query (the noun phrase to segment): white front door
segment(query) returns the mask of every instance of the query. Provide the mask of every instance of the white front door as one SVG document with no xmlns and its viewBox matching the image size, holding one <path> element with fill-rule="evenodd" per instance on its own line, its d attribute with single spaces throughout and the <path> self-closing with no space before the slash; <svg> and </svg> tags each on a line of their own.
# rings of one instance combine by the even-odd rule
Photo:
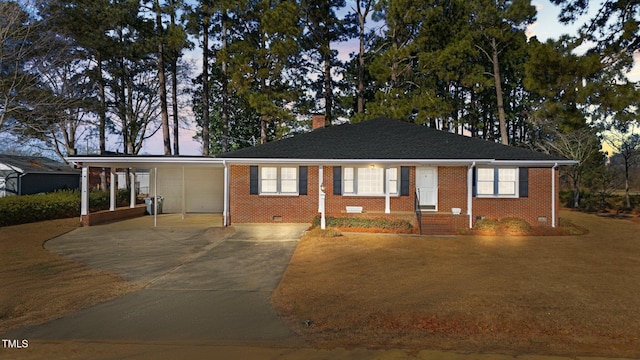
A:
<svg viewBox="0 0 640 360">
<path fill-rule="evenodd" d="M 416 167 L 416 184 L 418 195 L 420 208 L 424 210 L 437 210 L 438 181 L 437 176 L 437 167 Z"/>
</svg>

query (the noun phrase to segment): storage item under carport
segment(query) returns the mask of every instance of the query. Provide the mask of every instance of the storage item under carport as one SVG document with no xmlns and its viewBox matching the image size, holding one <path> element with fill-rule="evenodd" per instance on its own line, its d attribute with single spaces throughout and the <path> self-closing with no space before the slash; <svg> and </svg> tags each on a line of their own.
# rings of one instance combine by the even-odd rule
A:
<svg viewBox="0 0 640 360">
<path fill-rule="evenodd" d="M 145 197 L 145 201 L 147 213 L 151 215 L 153 215 L 155 210 L 154 199 L 154 197 Z M 163 198 L 162 196 L 157 196 L 157 208 L 158 214 L 162 214 L 162 210 Z"/>
</svg>

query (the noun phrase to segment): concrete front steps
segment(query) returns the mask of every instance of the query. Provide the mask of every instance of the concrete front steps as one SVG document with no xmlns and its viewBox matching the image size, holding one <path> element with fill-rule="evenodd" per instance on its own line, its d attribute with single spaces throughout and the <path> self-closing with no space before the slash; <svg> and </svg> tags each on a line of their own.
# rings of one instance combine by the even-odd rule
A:
<svg viewBox="0 0 640 360">
<path fill-rule="evenodd" d="M 435 212 L 430 212 L 422 211 L 421 216 L 421 235 L 456 235 L 457 233 L 456 229 L 463 228 L 468 226 L 468 216 L 464 215 L 454 215 L 453 213 Z"/>
</svg>

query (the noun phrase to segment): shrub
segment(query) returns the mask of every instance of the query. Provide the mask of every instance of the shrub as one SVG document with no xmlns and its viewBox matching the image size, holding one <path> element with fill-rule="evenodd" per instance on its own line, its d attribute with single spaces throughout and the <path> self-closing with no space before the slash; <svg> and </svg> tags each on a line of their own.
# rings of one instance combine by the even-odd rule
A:
<svg viewBox="0 0 640 360">
<path fill-rule="evenodd" d="M 528 223 L 522 219 L 513 217 L 508 217 L 500 220 L 486 219 L 482 219 L 477 221 L 474 227 L 475 230 L 482 234 L 489 235 L 524 235 L 530 233 L 532 229 Z"/>
<path fill-rule="evenodd" d="M 413 227 L 410 221 L 405 219 L 378 218 L 358 217 L 325 217 L 327 227 L 332 227 L 345 229 L 346 228 L 355 228 L 378 229 L 396 232 L 412 232 Z M 316 216 L 311 224 L 314 226 L 320 226 L 320 216 Z"/>
<path fill-rule="evenodd" d="M 59 191 L 54 193 L 44 194 L 13 196 L 0 198 L 0 226 L 5 226 L 54 219 L 78 216 L 80 208 L 80 197 L 78 191 Z"/>
<path fill-rule="evenodd" d="M 588 233 L 588 230 L 584 228 L 578 226 L 571 222 L 570 220 L 560 217 L 558 220 L 558 226 L 560 229 L 563 235 L 583 235 Z"/>
<path fill-rule="evenodd" d="M 320 227 L 314 227 L 314 228 L 309 231 L 308 230 L 308 235 L 312 236 L 313 237 L 330 238 L 335 237 L 342 236 L 342 234 L 338 229 L 331 227 L 329 227 L 324 230 L 320 229 Z"/>
<path fill-rule="evenodd" d="M 482 219 L 475 222 L 474 230 L 476 230 L 482 233 L 489 234 L 497 234 L 499 230 L 499 223 L 497 220 L 489 219 Z"/>
<path fill-rule="evenodd" d="M 80 210 L 80 192 L 76 190 L 64 190 L 46 194 L 25 195 L 0 198 L 0 226 L 14 225 L 54 219 L 74 217 L 79 216 Z M 89 196 L 90 212 L 108 209 L 110 204 L 110 196 L 109 192 L 96 191 L 90 191 Z M 127 206 L 129 203 L 129 196 L 130 192 L 127 190 L 119 190 L 116 198 L 117 206 Z"/>
<path fill-rule="evenodd" d="M 516 235 L 521 235 L 528 234 L 532 229 L 528 223 L 522 219 L 513 217 L 507 217 L 509 218 L 504 218 L 499 221 L 500 229 L 502 233 Z"/>
</svg>

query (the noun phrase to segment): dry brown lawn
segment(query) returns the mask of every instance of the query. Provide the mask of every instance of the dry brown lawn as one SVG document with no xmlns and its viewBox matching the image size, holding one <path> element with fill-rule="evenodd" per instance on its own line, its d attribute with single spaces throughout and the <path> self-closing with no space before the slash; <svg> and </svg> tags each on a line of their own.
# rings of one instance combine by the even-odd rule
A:
<svg viewBox="0 0 640 360">
<path fill-rule="evenodd" d="M 75 229 L 79 224 L 78 218 L 72 218 L 12 226 L 0 227 L 0 284 L 2 284 L 0 294 L 0 334 L 10 329 L 41 323 L 66 315 L 78 310 L 116 297 L 135 289 L 133 285 L 116 275 L 93 269 L 74 261 L 63 258 L 44 249 L 43 245 L 45 241 Z"/>
<path fill-rule="evenodd" d="M 481 236 L 437 237 L 355 234 L 332 238 L 303 237 L 279 286 L 271 298 L 274 307 L 293 329 L 316 347 L 349 347 L 434 349 L 513 354 L 533 354 L 640 357 L 640 224 L 631 221 L 563 211 L 560 216 L 590 231 L 582 236 L 497 237 Z"/>
</svg>

